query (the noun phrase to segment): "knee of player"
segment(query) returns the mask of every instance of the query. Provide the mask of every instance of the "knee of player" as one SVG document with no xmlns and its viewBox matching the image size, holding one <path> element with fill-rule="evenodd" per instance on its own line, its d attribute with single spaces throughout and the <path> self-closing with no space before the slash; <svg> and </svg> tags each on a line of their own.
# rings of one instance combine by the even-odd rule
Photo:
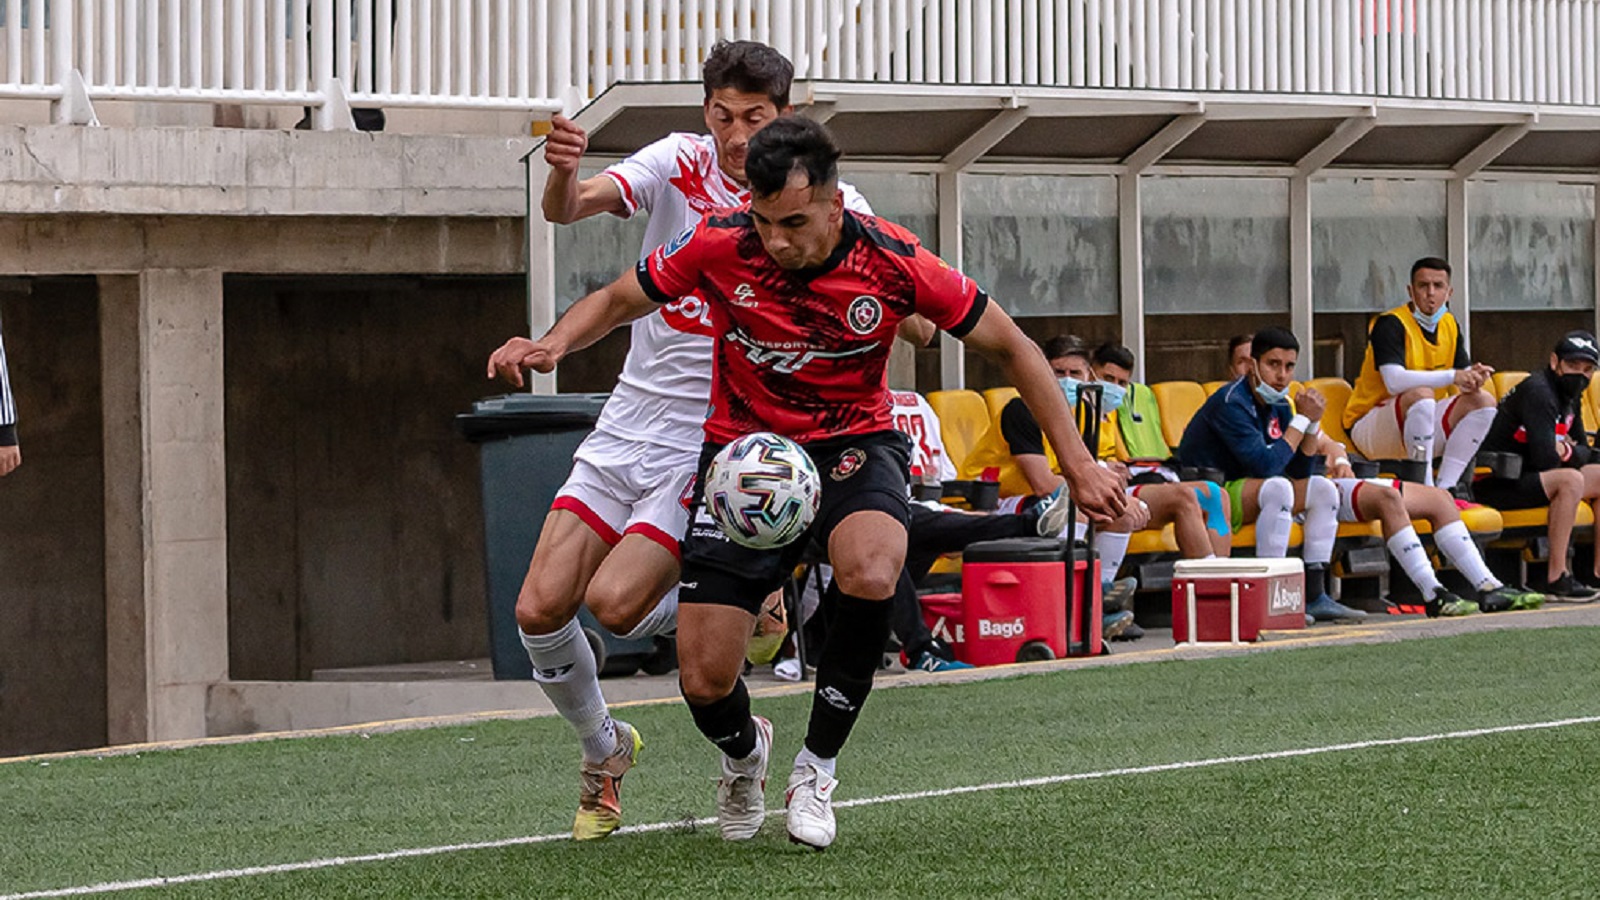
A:
<svg viewBox="0 0 1600 900">
<path fill-rule="evenodd" d="M 1462 404 L 1462 408 L 1471 411 L 1483 409 L 1491 409 L 1497 407 L 1497 401 L 1493 394 L 1486 390 L 1479 390 L 1474 392 L 1459 394 L 1456 402 Z"/>
<path fill-rule="evenodd" d="M 527 634 L 548 634 L 565 625 L 575 615 L 575 608 L 556 592 L 541 584 L 531 583 L 525 585 L 519 595 L 515 608 L 515 618 L 520 629 Z"/>
<path fill-rule="evenodd" d="M 1552 494 L 1581 494 L 1584 486 L 1584 479 L 1582 473 L 1577 470 L 1564 468 L 1548 470 L 1543 476 L 1546 480 Z"/>
<path fill-rule="evenodd" d="M 891 560 L 881 559 L 868 559 L 850 566 L 848 571 L 843 568 L 835 567 L 834 577 L 841 591 L 848 595 L 870 600 L 884 600 L 894 595 L 901 568 Z"/>
<path fill-rule="evenodd" d="M 709 674 L 692 667 L 680 668 L 680 691 L 686 702 L 693 706 L 706 706 L 721 700 L 729 695 L 734 690 L 734 682 L 711 677 Z"/>
<path fill-rule="evenodd" d="M 1339 500 L 1338 487 L 1330 479 L 1320 476 L 1312 476 L 1308 481 L 1306 488 L 1307 506 L 1337 506 Z M 1393 493 L 1392 489 L 1388 489 Z"/>
<path fill-rule="evenodd" d="M 1416 403 L 1425 401 L 1430 403 L 1434 401 L 1434 392 L 1432 388 L 1419 387 L 1409 389 L 1398 395 L 1398 401 L 1402 406 L 1407 408 Z"/>
<path fill-rule="evenodd" d="M 602 584 L 597 581 L 591 583 L 583 601 L 599 623 L 614 634 L 622 635 L 632 631 L 644 617 L 647 612 L 644 594 L 637 586 L 621 583 Z"/>
</svg>

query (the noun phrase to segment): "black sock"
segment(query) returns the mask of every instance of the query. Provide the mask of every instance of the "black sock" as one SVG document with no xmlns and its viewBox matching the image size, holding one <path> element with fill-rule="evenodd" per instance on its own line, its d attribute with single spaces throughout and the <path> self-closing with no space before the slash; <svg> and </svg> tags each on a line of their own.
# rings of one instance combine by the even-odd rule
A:
<svg viewBox="0 0 1600 900">
<path fill-rule="evenodd" d="M 1307 598 L 1312 601 L 1327 593 L 1327 568 L 1325 564 L 1312 564 L 1306 566 L 1305 572 L 1306 594 Z"/>
<path fill-rule="evenodd" d="M 837 593 L 835 610 L 817 672 L 817 683 L 805 744 L 817 757 L 835 758 L 847 739 L 872 686 L 873 677 L 881 664 L 884 646 L 889 634 L 889 600 L 875 601 Z"/>
<path fill-rule="evenodd" d="M 705 706 L 688 704 L 696 726 L 709 740 L 731 758 L 744 759 L 754 752 L 756 743 L 756 729 L 751 717 L 749 697 L 744 681 L 740 677 L 728 696 Z"/>
</svg>

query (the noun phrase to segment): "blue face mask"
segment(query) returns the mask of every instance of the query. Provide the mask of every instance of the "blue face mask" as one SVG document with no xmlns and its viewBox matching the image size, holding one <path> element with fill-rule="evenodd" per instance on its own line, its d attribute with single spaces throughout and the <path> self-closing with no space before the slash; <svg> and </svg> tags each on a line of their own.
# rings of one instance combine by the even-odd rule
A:
<svg viewBox="0 0 1600 900">
<path fill-rule="evenodd" d="M 1121 405 L 1127 394 L 1126 388 L 1111 382 L 1101 382 L 1103 413 L 1109 413 L 1118 409 Z"/>
<path fill-rule="evenodd" d="M 1076 408 L 1078 391 L 1081 381 L 1077 379 L 1068 377 L 1057 379 L 1065 395 L 1069 407 Z"/>
<path fill-rule="evenodd" d="M 1416 322 L 1423 330 L 1434 333 L 1448 308 L 1448 304 L 1442 304 L 1431 316 L 1425 315 L 1413 305 L 1411 311 Z"/>
<path fill-rule="evenodd" d="M 1263 380 L 1256 385 L 1255 390 L 1258 397 L 1270 405 L 1286 402 L 1288 398 L 1288 388 L 1280 389 L 1274 388 Z"/>
</svg>

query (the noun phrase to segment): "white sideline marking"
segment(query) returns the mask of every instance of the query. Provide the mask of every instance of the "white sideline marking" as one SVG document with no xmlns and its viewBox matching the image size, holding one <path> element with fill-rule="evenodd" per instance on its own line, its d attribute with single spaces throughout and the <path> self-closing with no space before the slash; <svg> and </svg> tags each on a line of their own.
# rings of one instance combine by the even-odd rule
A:
<svg viewBox="0 0 1600 900">
<path fill-rule="evenodd" d="M 1425 735 L 1351 742 L 1331 745 L 1050 776 L 1004 782 L 877 796 L 837 802 L 835 807 L 857 807 L 1133 775 L 1157 773 L 1378 748 L 1600 723 L 1600 715 L 1540 722 L 1471 729 Z M 569 832 L 558 833 L 349 856 L 115 882 L 1 895 L 0 900 L 25 900 L 90 895 L 246 877 L 322 869 L 346 865 L 439 855 L 448 853 L 550 843 L 571 838 Z M 638 834 L 712 825 L 714 818 L 650 823 L 620 828 L 615 834 Z M 782 815 L 784 810 L 769 810 L 769 815 Z"/>
</svg>

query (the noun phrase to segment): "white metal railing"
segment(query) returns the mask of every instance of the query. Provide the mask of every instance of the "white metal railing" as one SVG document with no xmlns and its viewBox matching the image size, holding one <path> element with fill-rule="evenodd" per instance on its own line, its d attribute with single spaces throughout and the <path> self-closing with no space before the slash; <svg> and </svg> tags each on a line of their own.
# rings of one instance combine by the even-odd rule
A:
<svg viewBox="0 0 1600 900">
<path fill-rule="evenodd" d="M 325 105 L 333 92 L 357 106 L 432 106 L 538 110 L 579 104 L 617 81 L 695 81 L 704 52 L 721 36 L 771 42 L 795 62 L 797 78 L 891 82 L 1335 94 L 1586 105 L 1600 104 L 1600 0 L 676 0 L 0 0 L 0 96 L 70 100 L 78 85 L 87 99 L 161 99 Z"/>
</svg>

